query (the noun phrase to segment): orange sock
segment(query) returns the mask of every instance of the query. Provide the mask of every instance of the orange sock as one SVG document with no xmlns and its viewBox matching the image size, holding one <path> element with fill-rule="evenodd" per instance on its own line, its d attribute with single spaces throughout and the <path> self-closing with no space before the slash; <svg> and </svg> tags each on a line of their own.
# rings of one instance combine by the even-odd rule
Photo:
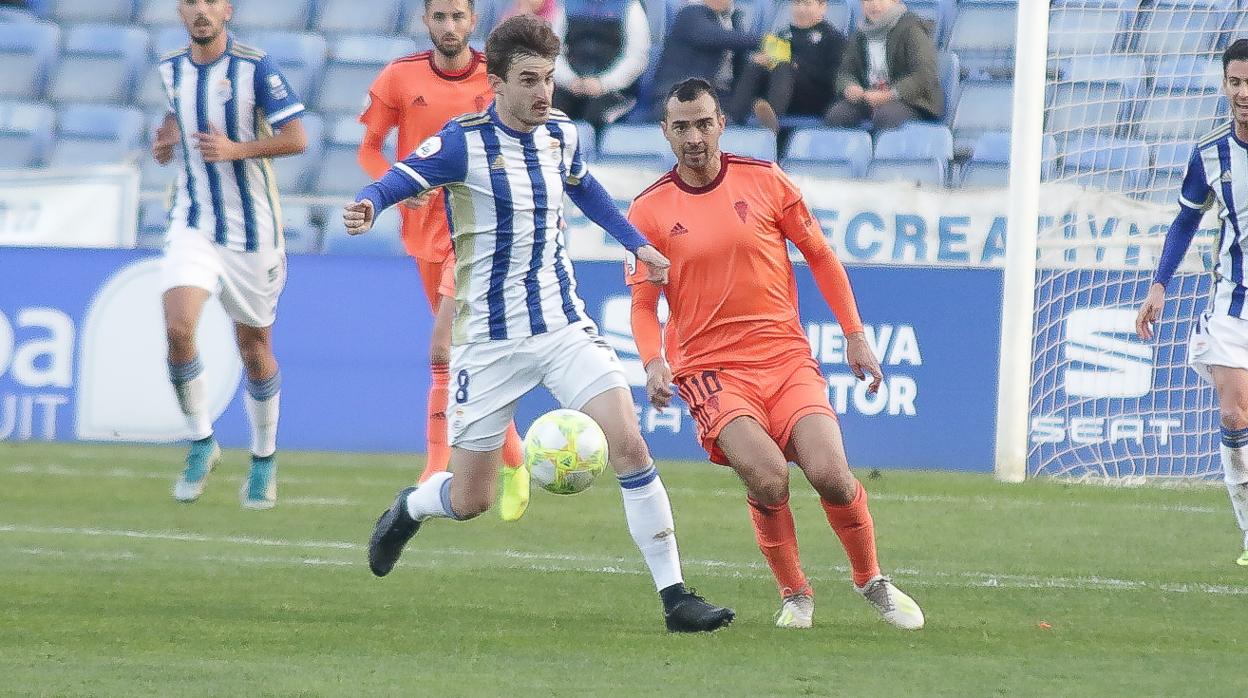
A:
<svg viewBox="0 0 1248 698">
<path fill-rule="evenodd" d="M 747 497 L 748 508 L 759 547 L 773 573 L 782 597 L 805 590 L 810 590 L 800 562 L 794 520 L 787 500 L 779 505 L 767 506 Z"/>
<path fill-rule="evenodd" d="M 851 564 L 853 581 L 856 586 L 861 586 L 875 576 L 880 575 L 872 518 L 867 505 L 867 493 L 860 483 L 856 483 L 856 494 L 852 503 L 842 506 L 834 505 L 821 498 L 821 503 L 829 523 L 842 543 Z"/>
<path fill-rule="evenodd" d="M 509 425 L 505 440 L 503 447 L 503 462 L 508 467 L 515 468 L 522 464 L 524 459 L 524 453 L 523 444 L 513 420 Z"/>
<path fill-rule="evenodd" d="M 447 428 L 446 413 L 449 397 L 449 366 L 445 364 L 431 364 L 432 381 L 427 404 L 428 415 L 427 420 L 427 464 L 418 481 L 422 483 L 434 474 L 446 471 L 450 458 L 450 448 L 447 441 Z"/>
</svg>

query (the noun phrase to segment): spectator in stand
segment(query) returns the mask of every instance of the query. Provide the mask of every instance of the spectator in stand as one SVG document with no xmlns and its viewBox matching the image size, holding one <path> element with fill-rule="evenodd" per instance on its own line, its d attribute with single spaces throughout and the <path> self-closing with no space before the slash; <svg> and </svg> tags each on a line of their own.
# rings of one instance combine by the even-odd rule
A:
<svg viewBox="0 0 1248 698">
<path fill-rule="evenodd" d="M 553 22 L 556 15 L 558 4 L 556 0 L 515 0 L 514 4 L 505 12 L 500 21 L 518 15 L 535 15 L 549 23 Z"/>
<path fill-rule="evenodd" d="M 944 111 L 943 95 L 938 77 L 935 47 L 927 24 L 898 0 L 861 0 L 863 16 L 850 38 L 837 79 L 837 92 L 843 97 L 827 111 L 825 122 L 832 127 L 856 127 L 869 118 L 877 131 L 896 128 L 908 121 L 917 119 L 932 120 L 942 118 Z"/>
<path fill-rule="evenodd" d="M 661 114 L 666 97 L 675 84 L 692 77 L 703 77 L 714 86 L 722 100 L 726 99 L 744 62 L 745 52 L 759 47 L 759 37 L 744 28 L 741 13 L 733 11 L 733 0 L 703 0 L 683 6 L 675 18 L 663 49 L 655 80 L 653 109 L 656 115 Z"/>
<path fill-rule="evenodd" d="M 765 36 L 762 50 L 752 54 L 734 88 L 728 103 L 728 114 L 736 123 L 744 123 L 751 109 L 762 124 L 773 131 L 779 132 L 779 116 L 790 115 L 823 116 L 834 96 L 836 77 L 845 47 L 845 36 L 825 20 L 828 0 L 790 0 L 791 24 L 777 34 Z"/>
<path fill-rule="evenodd" d="M 555 75 L 556 89 L 554 97 L 555 105 L 574 119 L 584 119 L 597 128 L 615 122 L 636 104 L 634 88 L 638 79 L 647 66 L 651 46 L 649 24 L 640 0 L 566 0 L 556 11 L 552 26 L 562 43 L 562 51 L 556 61 Z"/>
</svg>

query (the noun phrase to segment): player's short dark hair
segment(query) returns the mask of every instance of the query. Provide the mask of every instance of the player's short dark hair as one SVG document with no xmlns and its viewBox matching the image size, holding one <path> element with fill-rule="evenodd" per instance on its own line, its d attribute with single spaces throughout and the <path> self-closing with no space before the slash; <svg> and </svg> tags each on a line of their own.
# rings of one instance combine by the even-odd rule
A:
<svg viewBox="0 0 1248 698">
<path fill-rule="evenodd" d="M 469 10 L 475 13 L 475 0 L 466 0 Z M 432 0 L 424 0 L 423 4 L 426 11 L 428 10 Z"/>
<path fill-rule="evenodd" d="M 1248 61 L 1248 39 L 1238 39 L 1232 43 L 1225 51 L 1222 57 L 1223 70 L 1225 74 L 1230 62 L 1238 60 L 1243 61 Z"/>
<path fill-rule="evenodd" d="M 707 80 L 699 77 L 694 77 L 682 81 L 674 85 L 669 91 L 663 102 L 662 119 L 666 122 L 668 109 L 668 104 L 673 98 L 680 102 L 691 102 L 705 94 L 710 95 L 715 105 L 716 113 L 722 113 L 722 106 L 716 90 Z"/>
<path fill-rule="evenodd" d="M 533 15 L 516 15 L 500 23 L 488 36 L 485 49 L 487 73 L 500 77 L 505 79 L 510 66 L 517 57 L 527 55 L 553 60 L 557 57 L 560 51 L 560 41 L 547 22 Z"/>
</svg>

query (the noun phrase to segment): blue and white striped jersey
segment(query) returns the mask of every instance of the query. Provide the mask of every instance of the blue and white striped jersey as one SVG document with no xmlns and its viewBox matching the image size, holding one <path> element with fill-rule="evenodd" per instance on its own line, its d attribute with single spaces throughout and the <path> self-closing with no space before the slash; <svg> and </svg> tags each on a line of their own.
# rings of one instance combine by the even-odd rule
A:
<svg viewBox="0 0 1248 698">
<path fill-rule="evenodd" d="M 224 54 L 211 64 L 199 65 L 191 60 L 189 46 L 162 57 L 159 69 L 172 114 L 176 117 L 182 137 L 180 147 L 182 170 L 178 177 L 171 210 L 172 223 L 197 229 L 227 248 L 244 252 L 284 247 L 276 178 L 267 158 L 205 164 L 191 137 L 214 127 L 234 141 L 243 142 L 270 136 L 273 130 L 302 114 L 304 107 L 271 58 L 260 51 L 229 39 Z"/>
<path fill-rule="evenodd" d="M 418 147 L 407 159 L 393 165 L 421 190 L 441 186 L 447 191 L 445 199 L 456 260 L 456 317 L 451 336 L 454 344 L 534 336 L 580 322 L 591 322 L 578 295 L 571 263 L 565 251 L 563 206 L 566 186 L 577 186 L 587 175 L 575 125 L 563 113 L 553 110 L 549 122 L 531 133 L 515 131 L 502 124 L 492 106 L 487 112 L 460 116 Z"/>
</svg>

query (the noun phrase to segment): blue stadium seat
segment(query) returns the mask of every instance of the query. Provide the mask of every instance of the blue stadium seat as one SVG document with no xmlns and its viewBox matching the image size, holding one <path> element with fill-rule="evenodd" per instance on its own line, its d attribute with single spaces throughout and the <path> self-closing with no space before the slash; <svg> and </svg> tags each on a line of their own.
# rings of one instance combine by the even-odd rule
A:
<svg viewBox="0 0 1248 698">
<path fill-rule="evenodd" d="M 189 38 L 185 29 L 181 24 L 161 26 L 153 29 L 150 34 L 150 56 L 152 60 L 156 61 L 169 52 L 187 47 L 189 43 Z"/>
<path fill-rule="evenodd" d="M 1107 54 L 1123 46 L 1126 40 L 1128 31 L 1134 18 L 1134 8 L 1106 6 L 1091 6 L 1069 4 L 1063 7 L 1054 7 L 1049 14 L 1049 32 L 1048 55 L 1057 57 L 1079 55 Z"/>
<path fill-rule="evenodd" d="M 312 14 L 313 0 L 264 0 L 260 2 L 251 2 L 238 6 L 231 21 L 232 28 L 241 33 L 250 33 L 261 30 L 296 31 L 304 31 L 308 29 Z M 359 7 L 366 7 L 371 3 L 359 2 Z"/>
<path fill-rule="evenodd" d="M 41 103 L 14 101 L 0 101 L 0 168 L 23 168 L 40 166 L 45 162 L 51 147 L 55 114 L 51 108 Z"/>
<path fill-rule="evenodd" d="M 1147 182 L 1147 170 L 1149 158 L 1149 149 L 1143 142 L 1100 135 L 1090 135 L 1076 142 L 1072 141 L 1063 152 L 1061 174 L 1063 178 L 1090 188 L 1123 193 L 1138 193 Z"/>
<path fill-rule="evenodd" d="M 662 45 L 670 20 L 667 0 L 642 0 L 643 8 L 646 14 L 650 30 L 652 45 Z"/>
<path fill-rule="evenodd" d="M 853 179 L 865 176 L 872 153 L 872 142 L 868 131 L 855 129 L 813 129 L 801 129 L 793 133 L 789 141 L 786 156 L 781 164 L 786 171 L 795 174 L 805 174 Z"/>
<path fill-rule="evenodd" d="M 1166 143 L 1156 147 L 1153 160 L 1152 179 L 1148 187 L 1148 199 L 1156 203 L 1176 205 L 1182 183 L 1193 148 L 1194 143 Z"/>
<path fill-rule="evenodd" d="M 308 105 L 315 88 L 322 76 L 326 60 L 327 46 L 325 38 L 318 34 L 309 32 L 260 32 L 246 38 L 246 43 L 261 49 L 273 59 L 298 96 Z"/>
<path fill-rule="evenodd" d="M 39 21 L 39 18 L 32 12 L 28 10 L 15 7 L 0 6 L 0 23 L 15 23 L 19 22 L 26 23 Z"/>
<path fill-rule="evenodd" d="M 182 29 L 185 37 L 185 32 L 178 11 L 178 3 L 163 0 L 139 0 L 138 7 L 136 13 L 137 24 L 152 27 L 161 27 L 175 25 Z M 246 11 L 250 11 L 250 6 L 256 3 L 249 3 Z"/>
<path fill-rule="evenodd" d="M 938 70 L 938 77 L 940 81 L 944 99 L 945 109 L 944 114 L 940 121 L 947 125 L 951 125 L 954 117 L 955 108 L 960 95 L 961 76 L 959 56 L 949 51 L 943 51 L 937 54 Z"/>
<path fill-rule="evenodd" d="M 42 96 L 50 73 L 57 60 L 61 31 L 55 24 L 44 22 L 23 22 L 0 25 L 0 64 L 5 66 L 0 72 L 0 98 L 23 99 L 36 99 Z"/>
<path fill-rule="evenodd" d="M 962 187 L 1008 186 L 1010 172 L 1011 142 L 1009 132 L 989 132 L 981 135 L 975 144 L 974 151 L 962 169 L 960 181 Z M 1042 148 L 1042 182 L 1051 179 L 1055 171 L 1057 146 L 1053 136 L 1045 135 Z"/>
<path fill-rule="evenodd" d="M 80 166 L 86 164 L 118 163 L 139 158 L 142 146 L 144 129 L 144 117 L 140 111 L 133 108 L 108 105 L 82 104 L 65 106 L 60 110 L 58 131 L 49 164 L 53 166 Z"/>
<path fill-rule="evenodd" d="M 52 18 L 61 23 L 86 22 L 105 22 L 121 24 L 129 24 L 135 9 L 135 0 L 57 0 L 53 5 Z"/>
<path fill-rule="evenodd" d="M 651 169 L 669 169 L 675 165 L 675 157 L 666 139 L 657 125 L 614 125 L 607 128 L 599 144 L 598 162 Z"/>
<path fill-rule="evenodd" d="M 722 151 L 757 159 L 772 161 L 777 160 L 777 147 L 775 134 L 766 128 L 736 127 L 726 131 L 721 138 L 720 147 Z"/>
<path fill-rule="evenodd" d="M 1148 8 L 1141 9 L 1136 24 L 1134 36 L 1134 50 L 1140 53 L 1159 56 L 1200 53 L 1210 50 L 1218 39 L 1229 9 L 1234 6 L 1234 0 L 1160 0 Z"/>
<path fill-rule="evenodd" d="M 315 189 L 318 193 L 339 196 L 353 196 L 372 181 L 359 165 L 357 157 L 358 148 L 364 134 L 364 126 L 352 117 L 342 117 L 329 125 L 323 155 L 320 159 L 318 171 L 315 175 Z"/>
<path fill-rule="evenodd" d="M 314 102 L 322 113 L 345 113 L 358 114 L 365 104 L 369 87 L 383 67 L 391 60 L 414 52 L 415 44 L 411 39 L 388 36 L 361 35 L 336 38 L 330 46 L 330 53 L 324 76 Z"/>
<path fill-rule="evenodd" d="M 1005 77 L 1012 75 L 1017 11 L 1017 3 L 998 0 L 991 2 L 970 2 L 963 0 L 958 9 L 958 13 L 951 30 L 947 48 L 958 55 L 961 61 L 963 76 L 972 78 Z"/>
<path fill-rule="evenodd" d="M 578 142 L 581 152 L 582 158 L 587 162 L 591 163 L 597 161 L 597 134 L 593 126 L 587 122 L 581 121 L 576 121 L 575 123 L 578 133 Z"/>
<path fill-rule="evenodd" d="M 402 256 L 406 254 L 399 232 L 401 220 L 396 207 L 392 207 L 381 214 L 370 231 L 364 235 L 352 236 L 347 233 L 342 223 L 340 213 L 335 209 L 327 209 L 323 212 L 325 223 L 323 250 L 326 254 L 378 256 Z"/>
<path fill-rule="evenodd" d="M 169 215 L 164 201 L 142 201 L 139 208 L 136 247 L 144 249 L 158 249 L 163 247 L 169 225 Z"/>
<path fill-rule="evenodd" d="M 129 102 L 141 70 L 146 66 L 149 38 L 145 30 L 104 25 L 78 25 L 69 29 L 65 36 L 63 54 L 49 85 L 49 99 L 59 103 L 82 102 Z"/>
<path fill-rule="evenodd" d="M 953 0 L 908 0 L 905 4 L 908 9 L 930 24 L 932 37 L 938 48 L 943 47 L 948 40 L 953 21 L 957 13 L 957 3 Z"/>
<path fill-rule="evenodd" d="M 979 135 L 987 131 L 1008 131 L 1012 127 L 1013 83 L 1001 81 L 970 80 L 962 83 L 960 94 L 953 119 L 953 129 L 955 137 L 955 153 L 969 153 L 972 145 Z"/>
<path fill-rule="evenodd" d="M 313 27 L 320 32 L 340 34 L 344 33 L 367 34 L 393 34 L 397 31 L 402 5 L 401 0 L 371 0 L 364 2 L 357 0 L 318 0 Z"/>
<path fill-rule="evenodd" d="M 1192 143 L 1216 127 L 1219 117 L 1227 113 L 1227 103 L 1220 90 L 1168 90 L 1155 88 L 1143 101 L 1135 128 L 1140 137 L 1151 142 L 1180 141 Z"/>
<path fill-rule="evenodd" d="M 282 206 L 282 223 L 287 253 L 320 253 L 322 245 L 322 227 L 325 221 L 321 212 L 308 205 L 298 204 L 287 204 Z"/>
<path fill-rule="evenodd" d="M 868 168 L 867 178 L 879 181 L 901 179 L 943 185 L 949 162 L 953 155 L 953 138 L 949 130 L 942 125 L 928 124 L 911 122 L 900 128 L 878 134 L 873 160 Z"/>
<path fill-rule="evenodd" d="M 1211 58 L 1199 56 L 1185 55 L 1187 56 L 1166 56 L 1159 59 L 1153 72 L 1154 88 L 1169 91 L 1177 90 L 1190 91 L 1218 91 L 1222 89 L 1223 71 L 1220 58 Z"/>
<path fill-rule="evenodd" d="M 175 157 L 173 161 L 163 166 L 157 163 L 150 153 L 150 145 L 156 131 L 164 121 L 164 114 L 163 110 L 149 112 L 143 135 L 143 149 L 139 156 L 140 176 L 140 187 L 143 192 L 166 192 L 170 186 L 176 179 L 180 171 L 181 153 L 175 149 Z"/>
<path fill-rule="evenodd" d="M 324 121 L 318 114 L 306 112 L 299 117 L 307 136 L 307 149 L 299 155 L 274 158 L 271 162 L 276 174 L 279 191 L 283 193 L 305 193 L 311 189 L 313 174 L 324 153 L 325 135 Z"/>
</svg>

